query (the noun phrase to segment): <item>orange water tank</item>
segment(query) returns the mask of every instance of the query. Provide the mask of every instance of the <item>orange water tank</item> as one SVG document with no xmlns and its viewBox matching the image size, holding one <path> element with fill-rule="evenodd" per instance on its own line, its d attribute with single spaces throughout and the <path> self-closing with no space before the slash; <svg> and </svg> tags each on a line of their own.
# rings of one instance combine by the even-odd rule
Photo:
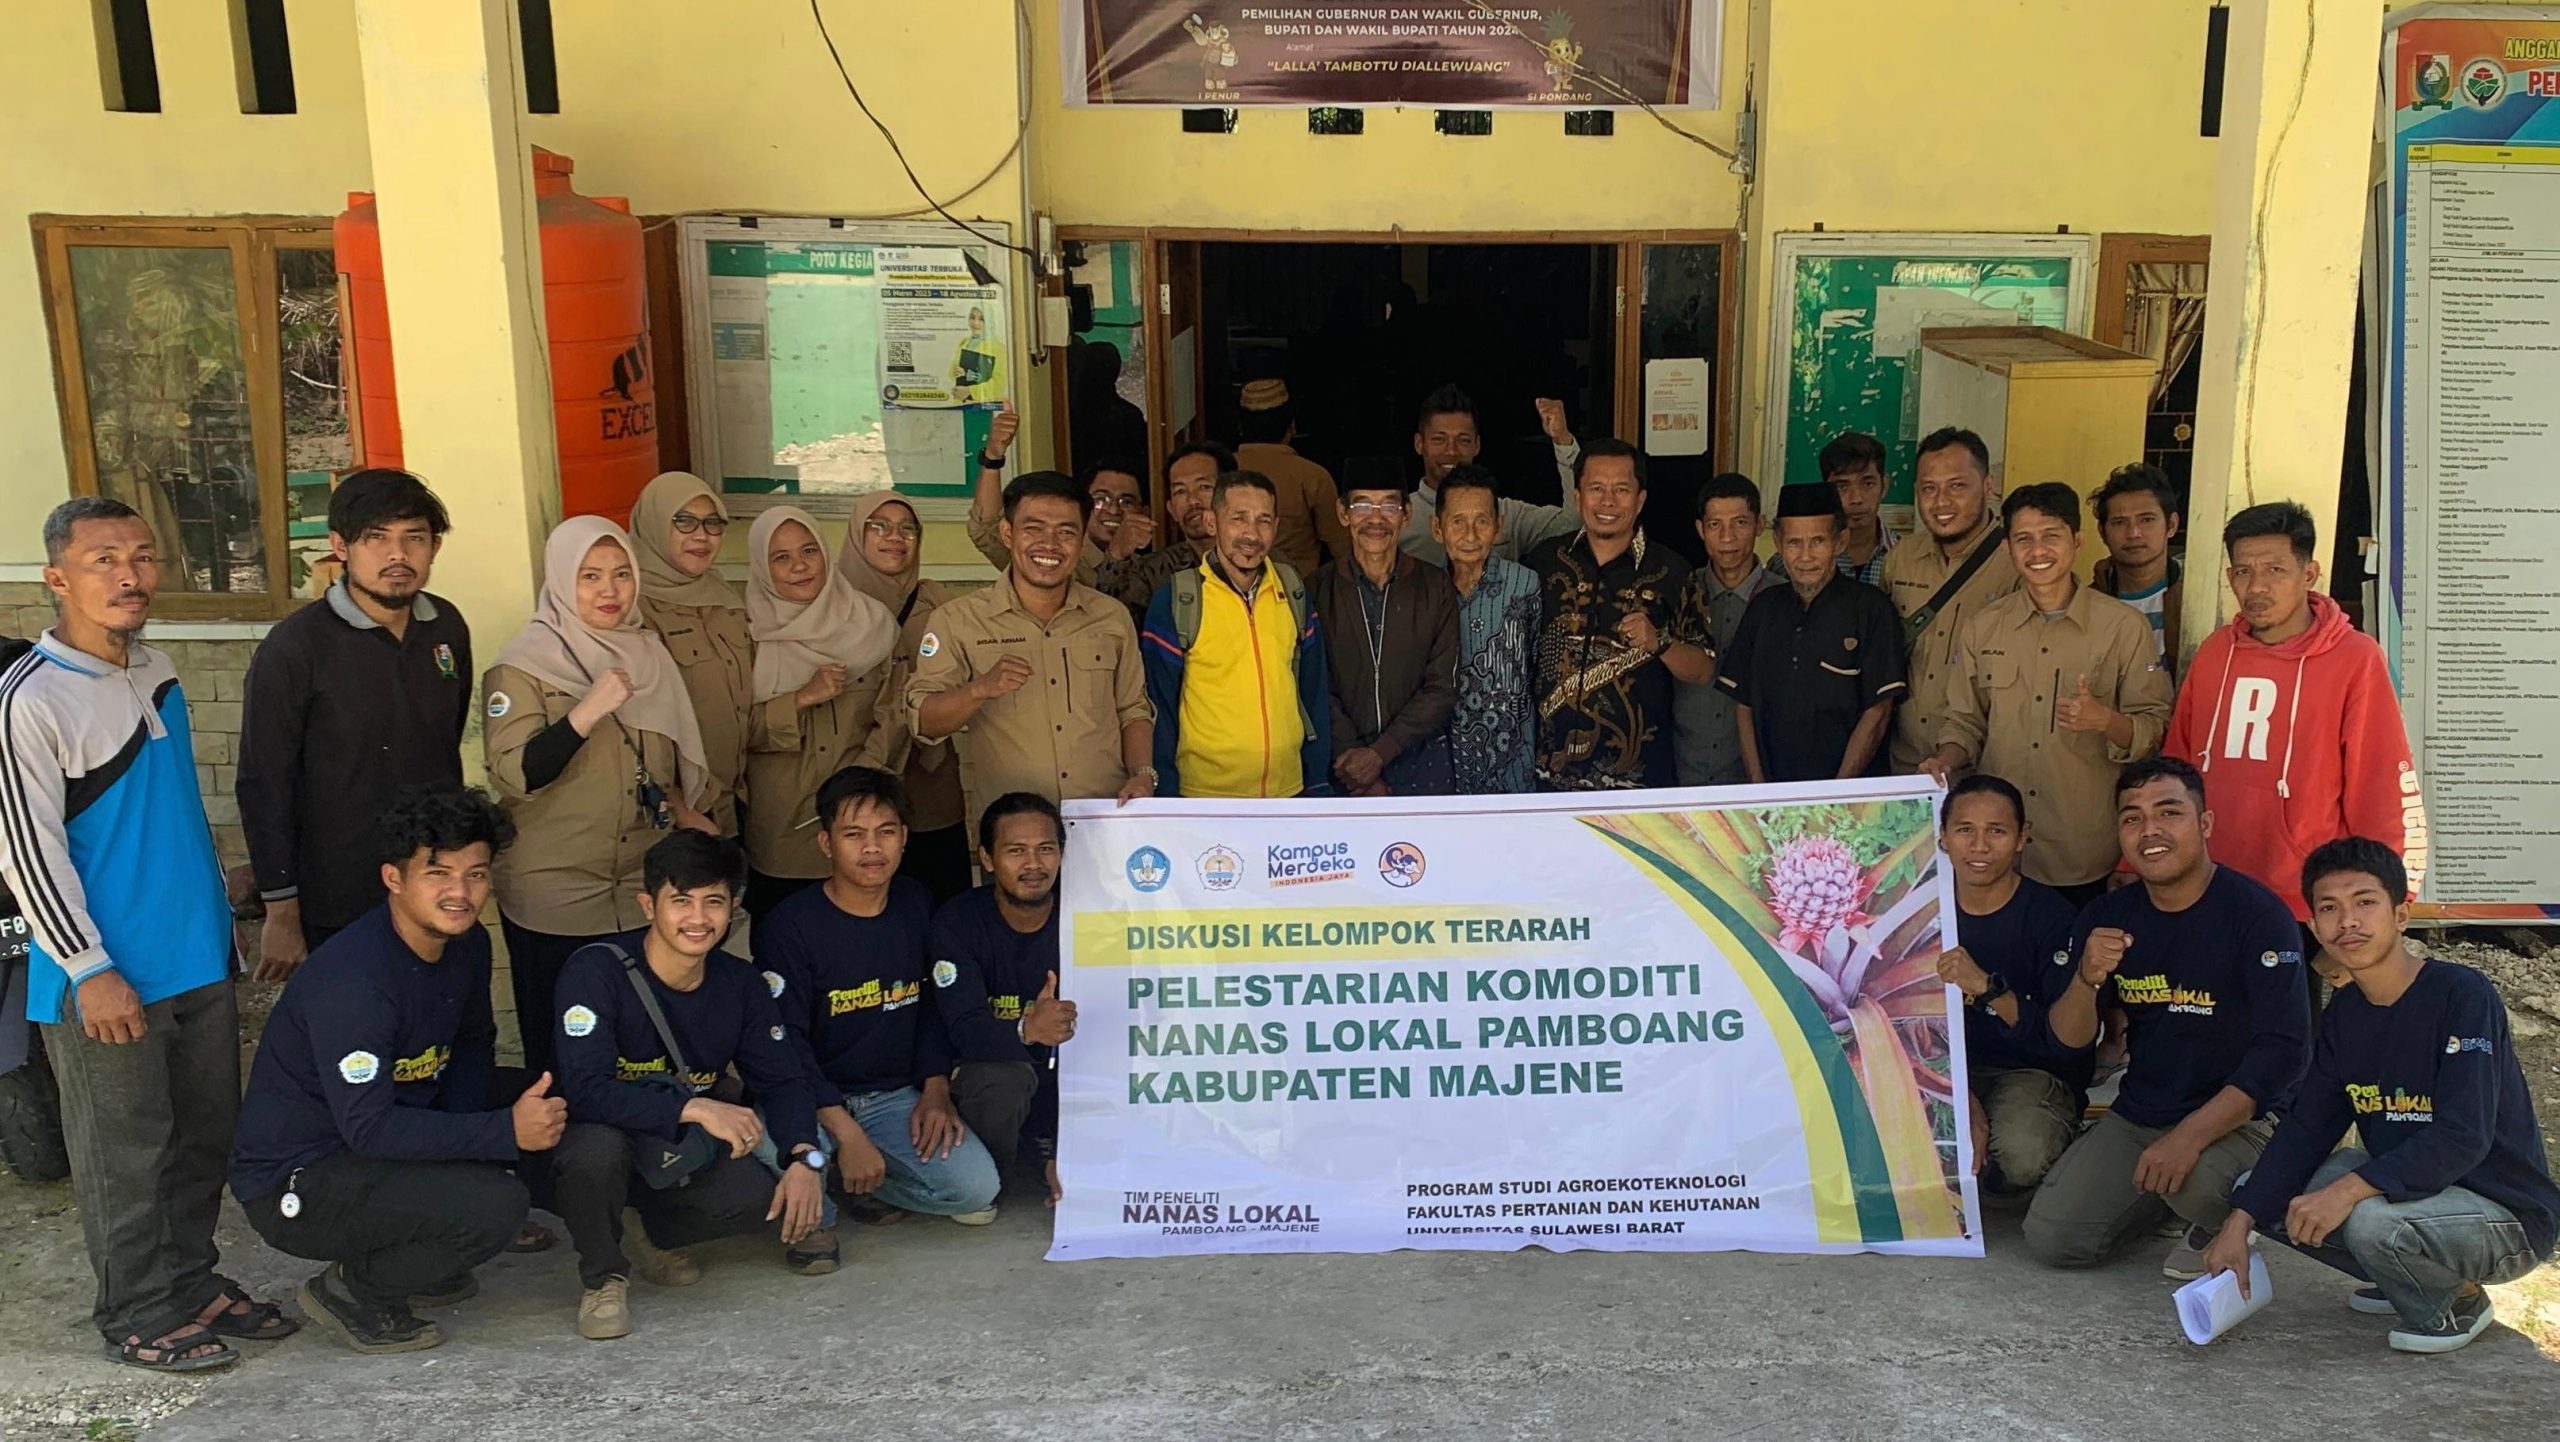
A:
<svg viewBox="0 0 2560 1442">
<path fill-rule="evenodd" d="M 660 470 L 641 225 L 621 197 L 583 197 L 571 189 L 572 159 L 536 147 L 533 158 L 563 513 L 604 514 L 623 524 L 638 493 Z M 334 224 L 336 263 L 347 279 L 346 345 L 354 355 L 365 465 L 400 466 L 403 452 L 375 197 L 359 191 Z"/>
</svg>

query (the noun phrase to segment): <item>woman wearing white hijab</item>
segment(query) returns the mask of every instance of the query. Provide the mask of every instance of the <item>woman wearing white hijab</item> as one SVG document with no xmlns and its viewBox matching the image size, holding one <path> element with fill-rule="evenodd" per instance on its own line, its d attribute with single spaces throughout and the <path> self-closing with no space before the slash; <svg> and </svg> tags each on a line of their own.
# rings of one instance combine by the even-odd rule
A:
<svg viewBox="0 0 2560 1442">
<path fill-rule="evenodd" d="M 886 605 L 901 626 L 894 657 L 898 670 L 892 695 L 902 698 L 930 617 L 950 596 L 943 584 L 921 577 L 921 525 L 911 501 L 893 491 L 877 491 L 856 498 L 850 509 L 846 536 L 837 554 L 837 569 L 857 589 Z M 899 872 L 924 883 L 938 906 L 973 887 L 972 855 L 958 762 L 949 746 L 913 746 L 902 776 L 908 792 L 908 839 Z"/>
<path fill-rule="evenodd" d="M 551 1068 L 553 990 L 562 965 L 580 946 L 646 924 L 637 904 L 644 853 L 673 825 L 715 829 L 699 809 L 711 790 L 697 719 L 674 663 L 660 639 L 641 624 L 637 565 L 631 539 L 602 516 L 579 516 L 561 523 L 545 543 L 543 587 L 532 620 L 501 652 L 482 683 L 487 770 L 498 798 L 517 826 L 517 840 L 496 859 L 495 880 L 527 1066 L 536 1073 Z"/>
<path fill-rule="evenodd" d="M 905 763 L 910 738 L 893 680 L 897 622 L 884 605 L 858 590 L 833 568 L 813 517 L 795 506 L 763 510 L 749 531 L 747 609 L 756 649 L 752 692 L 759 704 L 787 698 L 795 706 L 797 723 L 786 732 L 776 727 L 749 748 L 744 841 L 751 869 L 747 904 L 760 917 L 796 891 L 827 876 L 830 866 L 819 848 L 815 798 L 824 780 L 846 766 L 861 765 L 896 771 Z"/>
<path fill-rule="evenodd" d="M 723 535 L 733 522 L 719 494 L 698 476 L 667 471 L 642 490 L 632 512 L 631 535 L 638 565 L 643 622 L 664 641 L 695 709 L 713 789 L 702 808 L 723 835 L 738 835 L 738 797 L 743 790 L 747 749 L 769 726 L 796 727 L 796 708 L 788 698 L 759 707 L 752 696 L 753 648 L 744 599 L 716 570 Z"/>
</svg>

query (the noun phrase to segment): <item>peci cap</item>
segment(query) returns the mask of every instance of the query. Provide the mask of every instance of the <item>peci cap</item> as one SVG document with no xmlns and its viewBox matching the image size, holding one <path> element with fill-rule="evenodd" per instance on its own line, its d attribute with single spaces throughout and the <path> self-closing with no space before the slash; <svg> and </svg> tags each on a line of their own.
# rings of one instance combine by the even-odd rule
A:
<svg viewBox="0 0 2560 1442">
<path fill-rule="evenodd" d="M 1845 521 L 1845 509 L 1836 487 L 1827 482 L 1790 484 L 1780 487 L 1776 512 L 1777 518 L 1816 516 L 1828 516 Z"/>
</svg>

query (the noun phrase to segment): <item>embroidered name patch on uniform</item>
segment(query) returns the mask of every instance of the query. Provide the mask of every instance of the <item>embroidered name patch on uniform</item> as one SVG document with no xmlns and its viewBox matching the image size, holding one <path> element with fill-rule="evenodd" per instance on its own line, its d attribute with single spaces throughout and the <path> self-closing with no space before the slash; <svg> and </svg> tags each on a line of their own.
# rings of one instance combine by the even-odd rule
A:
<svg viewBox="0 0 2560 1442">
<path fill-rule="evenodd" d="M 380 1069 L 379 1059 L 375 1054 L 357 1049 L 343 1056 L 338 1063 L 338 1069 L 343 1079 L 350 1085 L 364 1085 L 375 1079 Z"/>
<path fill-rule="evenodd" d="M 597 1015 L 590 1009 L 582 1005 L 573 1005 L 563 1013 L 562 1024 L 565 1032 L 569 1037 L 582 1038 L 592 1034 L 597 1024 Z"/>
</svg>

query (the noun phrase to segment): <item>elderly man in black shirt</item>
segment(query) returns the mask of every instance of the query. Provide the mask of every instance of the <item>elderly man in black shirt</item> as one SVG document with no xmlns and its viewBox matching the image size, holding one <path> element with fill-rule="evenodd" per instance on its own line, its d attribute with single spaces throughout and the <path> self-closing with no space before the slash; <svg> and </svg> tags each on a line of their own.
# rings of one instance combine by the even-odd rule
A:
<svg viewBox="0 0 2560 1442">
<path fill-rule="evenodd" d="M 1836 561 L 1845 524 L 1843 504 L 1828 483 L 1783 486 L 1777 513 L 1778 556 L 1790 585 L 1765 589 L 1751 601 L 1718 665 L 1718 682 L 1734 698 L 1746 773 L 1753 783 L 1847 778 L 1876 774 L 1894 705 L 1907 693 L 1898 616 L 1883 592 L 1837 572 Z"/>
<path fill-rule="evenodd" d="M 332 550 L 345 572 L 323 597 L 276 624 L 254 654 L 247 672 L 238 764 L 237 797 L 256 883 L 268 909 L 256 974 L 260 980 L 282 980 L 316 947 L 384 900 L 372 830 L 375 820 L 406 789 L 458 790 L 463 782 L 459 747 L 471 705 L 474 670 L 468 627 L 458 609 L 424 590 L 450 522 L 444 505 L 416 476 L 376 467 L 351 474 L 332 494 L 328 520 Z"/>
</svg>

